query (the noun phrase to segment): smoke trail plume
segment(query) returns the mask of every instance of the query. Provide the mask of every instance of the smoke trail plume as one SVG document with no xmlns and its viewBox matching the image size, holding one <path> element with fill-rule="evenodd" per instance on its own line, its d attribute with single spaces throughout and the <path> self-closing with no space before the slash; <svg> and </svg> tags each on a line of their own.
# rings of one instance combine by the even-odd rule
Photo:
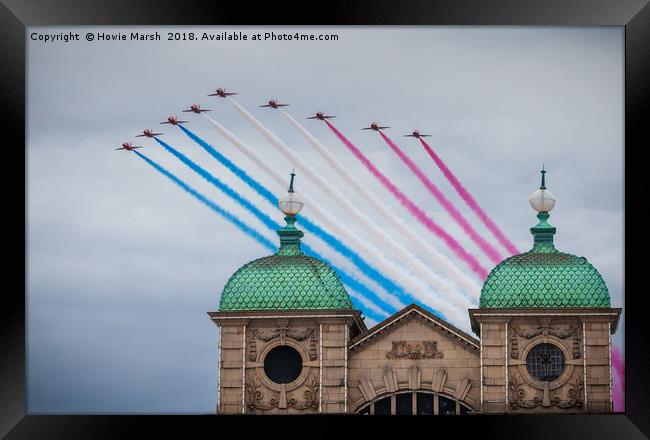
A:
<svg viewBox="0 0 650 440">
<path fill-rule="evenodd" d="M 325 123 L 346 147 L 358 158 L 377 180 L 393 194 L 408 211 L 432 232 L 441 238 L 450 249 L 463 261 L 484 281 L 488 274 L 486 269 L 482 267 L 475 257 L 466 252 L 462 246 L 436 223 L 414 203 L 396 187 L 393 183 L 378 170 L 366 156 L 328 121 L 326 119 Z"/>
<path fill-rule="evenodd" d="M 243 232 L 248 235 L 264 247 L 273 252 L 277 251 L 276 245 L 254 229 L 240 220 L 235 216 L 218 205 L 191 187 L 161 166 L 143 154 L 134 150 L 133 152 L 162 174 L 171 180 L 184 190 L 218 214 L 233 224 Z"/>
<path fill-rule="evenodd" d="M 420 138 L 420 141 L 424 148 L 460 196 L 491 232 L 505 249 L 512 255 L 519 254 L 519 250 L 514 245 L 503 233 L 496 225 L 475 200 L 469 192 L 461 183 L 442 160 L 424 140 Z"/>
<path fill-rule="evenodd" d="M 321 142 L 317 139 L 301 124 L 292 117 L 288 112 L 281 111 L 289 121 L 346 182 L 366 200 L 398 231 L 409 239 L 412 246 L 416 247 L 431 260 L 436 266 L 440 268 L 454 280 L 471 301 L 476 301 L 480 294 L 480 286 L 465 274 L 452 262 L 435 248 L 425 241 L 394 212 L 386 207 L 385 203 L 357 181 L 340 163 Z"/>
<path fill-rule="evenodd" d="M 625 411 L 625 367 L 623 357 L 620 351 L 617 347 L 612 347 L 612 365 L 613 369 L 612 373 L 613 387 L 612 394 L 613 392 L 613 397 L 614 411 L 619 412 Z"/>
<path fill-rule="evenodd" d="M 427 286 L 420 280 L 414 277 L 401 268 L 395 265 L 390 261 L 374 246 L 362 239 L 357 235 L 350 232 L 348 228 L 337 221 L 337 216 L 330 213 L 323 209 L 320 203 L 310 198 L 308 194 L 301 193 L 301 196 L 306 205 L 316 216 L 322 224 L 347 242 L 352 244 L 366 258 L 377 266 L 385 274 L 398 282 L 411 291 L 426 290 Z M 215 120 L 208 116 L 203 116 L 225 137 L 236 147 L 280 185 L 286 185 L 286 181 L 276 170 L 272 168 L 248 146 Z M 319 236 L 319 230 L 310 220 L 303 216 L 298 217 L 307 230 Z M 244 172 L 241 178 L 256 190 L 256 186 L 252 185 L 246 177 Z M 220 162 L 223 155 L 213 155 Z M 435 312 L 437 306 L 427 304 Z M 422 242 L 421 238 L 417 237 L 414 241 Z M 277 197 L 270 203 L 277 204 Z M 257 192 L 264 197 L 264 192 Z M 239 171 L 233 171 L 240 176 Z M 481 288 L 476 287 L 476 292 Z M 403 308 L 402 304 L 399 308 Z"/>
<path fill-rule="evenodd" d="M 364 224 L 375 237 L 390 247 L 392 252 L 402 259 L 428 281 L 435 290 L 447 293 L 447 297 L 442 297 L 435 291 L 433 297 L 426 288 L 411 291 L 422 302 L 431 307 L 443 309 L 445 314 L 451 318 L 452 316 L 461 317 L 460 322 L 467 320 L 463 315 L 468 305 L 464 299 L 451 284 L 434 273 L 400 244 L 391 237 L 385 234 L 383 230 L 357 209 L 348 199 L 335 189 L 324 179 L 306 164 L 273 133 L 235 101 L 230 98 L 231 102 L 235 107 L 267 140 L 325 192 L 331 197 L 344 206 L 347 214 L 354 217 L 362 224 Z M 454 302 L 451 305 L 448 301 Z"/>
<path fill-rule="evenodd" d="M 220 190 L 251 213 L 268 228 L 273 231 L 277 231 L 282 226 L 260 210 L 251 202 L 242 196 L 229 186 L 178 151 L 160 139 L 154 138 L 159 144 L 183 163 Z M 379 296 L 373 293 L 373 299 L 383 302 Z M 309 250 L 309 252 L 315 255 L 314 251 L 307 247 L 307 245 L 303 245 L 304 248 Z M 372 273 L 367 275 L 372 278 Z M 323 259 L 320 255 L 318 258 Z"/>
<path fill-rule="evenodd" d="M 380 131 L 381 136 L 387 144 L 416 176 L 428 190 L 437 200 L 441 204 L 445 210 L 462 229 L 479 247 L 495 265 L 502 261 L 502 257 L 496 249 L 481 236 L 439 189 L 424 173 L 387 135 Z"/>
<path fill-rule="evenodd" d="M 218 205 L 190 186 L 157 163 L 143 154 L 137 151 L 132 151 L 136 154 L 156 170 L 168 178 L 205 205 L 230 222 L 247 235 L 272 252 L 277 252 L 277 246 L 253 228 L 240 220 L 235 216 Z M 328 263 L 337 273 L 343 282 L 352 289 L 362 294 L 369 296 L 373 296 L 373 292 L 362 283 L 357 280 L 319 255 L 306 245 L 302 244 L 305 253 Z M 370 311 L 366 314 L 376 320 L 381 320 L 389 314 L 376 306 L 374 307 L 369 307 Z M 361 308 L 355 304 L 355 307 Z"/>
<path fill-rule="evenodd" d="M 357 253 L 351 249 L 334 236 L 322 229 L 305 216 L 298 216 L 299 221 L 309 231 L 313 233 L 335 250 L 348 259 L 373 281 L 395 297 L 379 294 L 381 300 L 390 304 L 398 309 L 402 309 L 405 305 L 400 299 L 408 295 L 400 286 L 370 265 Z M 278 198 L 263 185 L 258 182 L 235 164 L 198 136 L 185 127 L 179 126 L 186 134 L 265 199 L 273 206 L 277 206 Z M 202 176 L 226 192 L 235 192 L 196 164 L 164 142 L 156 138 L 158 142 L 170 152 Z"/>
</svg>

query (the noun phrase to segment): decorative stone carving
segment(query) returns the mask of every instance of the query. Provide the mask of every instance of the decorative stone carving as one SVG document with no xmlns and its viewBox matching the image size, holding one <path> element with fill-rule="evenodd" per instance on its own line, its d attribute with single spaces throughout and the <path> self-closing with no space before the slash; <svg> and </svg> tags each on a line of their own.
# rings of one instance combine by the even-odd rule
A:
<svg viewBox="0 0 650 440">
<path fill-rule="evenodd" d="M 257 409 L 262 410 L 269 410 L 275 408 L 292 408 L 298 410 L 307 410 L 318 411 L 318 400 L 317 398 L 320 385 L 316 377 L 312 376 L 303 392 L 303 401 L 299 401 L 293 397 L 293 392 L 289 399 L 282 395 L 284 391 L 280 393 L 276 392 L 272 392 L 272 397 L 266 404 L 264 401 L 264 392 L 260 390 L 261 386 L 253 377 L 246 382 L 245 403 L 248 410 L 252 412 Z"/>
<path fill-rule="evenodd" d="M 297 330 L 284 327 L 279 327 L 272 331 L 270 335 L 266 335 L 257 329 L 253 330 L 254 337 L 259 340 L 266 342 L 268 342 L 279 337 L 280 338 L 289 338 L 298 341 L 303 341 L 310 337 L 316 330 L 312 328 L 308 329 L 301 333 L 297 332 Z"/>
<path fill-rule="evenodd" d="M 573 326 L 569 326 L 568 329 L 562 330 L 556 327 L 552 327 L 549 323 L 541 323 L 539 326 L 531 330 L 526 331 L 522 330 L 517 326 L 513 326 L 513 335 L 519 336 L 528 339 L 541 335 L 551 335 L 563 339 L 576 335 L 579 331 L 579 327 Z"/>
<path fill-rule="evenodd" d="M 391 359 L 410 359 L 415 360 L 420 359 L 443 358 L 443 353 L 437 350 L 437 342 L 433 341 L 412 342 L 402 341 L 392 341 L 392 350 L 386 353 L 386 358 Z"/>
<path fill-rule="evenodd" d="M 254 411 L 255 409 L 266 410 L 277 408 L 279 404 L 278 393 L 274 393 L 274 397 L 268 403 L 264 403 L 264 393 L 259 388 L 261 387 L 253 377 L 246 382 L 245 397 L 246 408 L 250 411 Z"/>
<path fill-rule="evenodd" d="M 318 411 L 318 403 L 317 399 L 319 388 L 319 383 L 316 377 L 312 376 L 310 380 L 306 385 L 307 388 L 303 391 L 303 401 L 301 402 L 297 401 L 294 397 L 290 397 L 287 401 L 288 406 L 294 409 L 301 410 L 307 410 Z"/>
<path fill-rule="evenodd" d="M 509 390 L 509 406 L 514 410 L 521 408 L 531 409 L 541 405 L 542 400 L 539 396 L 539 391 L 531 400 L 526 400 L 526 394 L 524 386 L 525 385 L 517 375 L 512 375 L 508 386 Z"/>
<path fill-rule="evenodd" d="M 509 395 L 510 407 L 515 410 L 521 408 L 531 409 L 538 406 L 547 407 L 555 406 L 563 409 L 582 408 L 583 404 L 582 396 L 583 390 L 583 385 L 579 374 L 576 374 L 574 380 L 568 385 L 566 394 L 567 400 L 561 400 L 559 390 L 554 391 L 549 393 L 547 382 L 543 390 L 538 389 L 534 391 L 537 394 L 530 400 L 525 400 L 526 394 L 524 388 L 524 384 L 517 375 L 513 375 L 509 384 Z"/>
<path fill-rule="evenodd" d="M 565 409 L 574 408 L 583 408 L 583 402 L 582 398 L 583 394 L 583 384 L 581 379 L 579 375 L 576 375 L 575 379 L 569 384 L 567 392 L 567 400 L 560 400 L 559 396 L 556 393 L 552 400 L 557 407 Z"/>
</svg>

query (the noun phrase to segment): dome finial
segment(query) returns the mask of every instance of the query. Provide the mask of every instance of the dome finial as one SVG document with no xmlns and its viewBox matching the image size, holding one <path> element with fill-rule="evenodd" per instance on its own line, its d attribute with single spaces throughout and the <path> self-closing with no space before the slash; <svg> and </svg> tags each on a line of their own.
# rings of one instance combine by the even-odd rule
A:
<svg viewBox="0 0 650 440">
<path fill-rule="evenodd" d="M 290 174 L 291 175 L 289 187 L 288 192 L 290 193 L 294 193 L 293 184 L 295 176 L 295 167 Z"/>
<path fill-rule="evenodd" d="M 292 217 L 296 215 L 300 212 L 304 205 L 302 201 L 294 191 L 293 185 L 294 183 L 295 174 L 295 170 L 290 173 L 291 177 L 287 194 L 280 198 L 278 204 L 281 211 L 286 215 Z"/>
<path fill-rule="evenodd" d="M 536 211 L 540 213 L 548 213 L 554 208 L 556 201 L 555 197 L 550 191 L 546 189 L 545 182 L 545 177 L 546 171 L 544 165 L 541 171 L 541 187 L 537 190 L 530 196 L 529 201 L 532 208 Z"/>
</svg>

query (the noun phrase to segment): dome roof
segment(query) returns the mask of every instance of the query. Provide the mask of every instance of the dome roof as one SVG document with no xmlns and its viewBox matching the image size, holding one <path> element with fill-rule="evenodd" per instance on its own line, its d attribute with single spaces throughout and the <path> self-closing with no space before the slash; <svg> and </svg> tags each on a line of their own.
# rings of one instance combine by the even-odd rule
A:
<svg viewBox="0 0 650 440">
<path fill-rule="evenodd" d="M 536 239 L 533 248 L 528 252 L 513 256 L 501 262 L 489 274 L 482 288 L 480 299 L 480 307 L 501 307 L 505 308 L 518 307 L 610 307 L 610 296 L 604 280 L 599 273 L 585 258 L 560 252 L 553 245 L 554 228 L 546 222 L 549 216 L 548 212 L 542 212 L 537 215 L 541 222 L 530 230 Z"/>
<path fill-rule="evenodd" d="M 220 311 L 239 310 L 340 309 L 353 309 L 352 303 L 341 281 L 335 271 L 323 261 L 304 255 L 280 255 L 277 254 L 255 260 L 241 267 L 228 281 L 221 296 Z"/>
<path fill-rule="evenodd" d="M 286 216 L 287 226 L 277 231 L 281 239 L 281 246 L 276 254 L 249 262 L 234 273 L 224 287 L 220 301 L 220 311 L 259 310 L 346 309 L 353 309 L 352 303 L 338 275 L 333 268 L 323 261 L 303 254 L 300 248 L 300 239 L 304 233 L 294 227 L 295 216 Z"/>
<path fill-rule="evenodd" d="M 494 268 L 486 279 L 481 292 L 480 307 L 610 307 L 610 297 L 604 281 L 599 273 L 585 258 L 560 252 L 539 253 L 533 247 L 531 251 L 508 258 Z"/>
</svg>

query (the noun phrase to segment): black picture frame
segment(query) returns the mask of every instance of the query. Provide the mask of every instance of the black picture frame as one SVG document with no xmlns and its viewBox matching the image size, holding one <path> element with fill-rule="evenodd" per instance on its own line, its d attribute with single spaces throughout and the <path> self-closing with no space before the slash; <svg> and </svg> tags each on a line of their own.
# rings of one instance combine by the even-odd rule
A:
<svg viewBox="0 0 650 440">
<path fill-rule="evenodd" d="M 4 102 L 1 108 L 4 135 L 12 133 L 14 141 L 3 144 L 5 167 L 20 171 L 19 163 L 23 164 L 23 183 L 26 178 L 26 156 L 20 145 L 26 146 L 25 126 L 26 72 L 26 27 L 42 25 L 273 25 L 506 25 L 529 26 L 625 26 L 625 245 L 625 261 L 631 264 L 635 261 L 635 252 L 643 247 L 642 241 L 633 237 L 646 234 L 645 227 L 633 227 L 632 222 L 646 217 L 637 213 L 635 202 L 648 198 L 643 183 L 645 172 L 632 171 L 635 166 L 644 166 L 638 157 L 647 146 L 647 111 L 650 103 L 650 7 L 647 0 L 458 0 L 433 1 L 415 0 L 396 2 L 381 0 L 352 2 L 343 0 L 319 2 L 271 1 L 254 5 L 248 2 L 191 0 L 112 0 L 62 0 L 55 2 L 16 0 L 2 0 L 0 7 L 0 91 Z M 5 252 L 5 269 L 19 281 L 14 288 L 5 283 L 0 324 L 0 436 L 9 439 L 34 438 L 120 438 L 162 430 L 199 434 L 198 430 L 208 429 L 211 435 L 236 435 L 225 424 L 232 421 L 246 434 L 279 426 L 270 418 L 262 418 L 252 425 L 240 417 L 160 416 L 56 416 L 26 415 L 25 303 L 27 264 L 26 187 L 22 203 L 18 191 L 10 186 L 6 208 L 11 214 L 5 216 L 5 236 L 16 240 L 16 247 L 24 252 Z M 643 305 L 647 289 L 638 282 L 644 270 L 629 270 L 625 267 L 626 355 L 625 415 L 587 416 L 478 416 L 429 421 L 409 419 L 409 433 L 414 426 L 462 429 L 461 438 L 473 431 L 482 437 L 569 438 L 642 438 L 650 433 L 648 332 Z M 390 423 L 404 426 L 402 419 L 345 418 L 346 424 L 357 423 L 370 427 Z M 341 433 L 338 423 L 326 423 L 303 417 L 313 429 L 317 425 L 319 434 Z M 26 232 L 22 244 L 17 237 L 21 229 Z"/>
</svg>

